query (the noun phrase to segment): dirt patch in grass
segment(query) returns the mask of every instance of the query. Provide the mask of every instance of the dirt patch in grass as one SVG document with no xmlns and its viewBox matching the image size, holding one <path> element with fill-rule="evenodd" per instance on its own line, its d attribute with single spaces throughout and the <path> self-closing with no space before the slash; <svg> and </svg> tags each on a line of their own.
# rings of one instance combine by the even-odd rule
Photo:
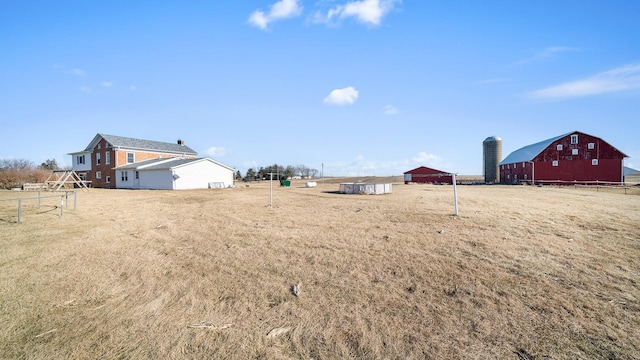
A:
<svg viewBox="0 0 640 360">
<path fill-rule="evenodd" d="M 0 220 L 0 358 L 212 358 L 317 359 L 362 358 L 368 359 L 485 358 L 542 359 L 605 358 L 640 359 L 640 197 L 590 189 L 513 186 L 458 186 L 459 217 L 453 216 L 452 186 L 394 184 L 392 195 L 336 195 L 337 183 L 329 182 L 307 189 L 302 181 L 293 181 L 290 187 L 274 186 L 271 208 L 269 181 L 234 188 L 190 191 L 93 190 L 78 192 L 76 212 L 41 211 L 25 216 L 21 224 Z"/>
</svg>

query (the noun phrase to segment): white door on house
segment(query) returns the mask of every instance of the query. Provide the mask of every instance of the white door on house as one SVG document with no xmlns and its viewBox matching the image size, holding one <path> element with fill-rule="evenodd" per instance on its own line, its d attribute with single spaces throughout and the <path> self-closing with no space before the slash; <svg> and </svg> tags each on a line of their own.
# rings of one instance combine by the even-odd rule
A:
<svg viewBox="0 0 640 360">
<path fill-rule="evenodd" d="M 140 187 L 139 182 L 139 171 L 135 171 L 134 182 L 134 186 L 135 188 L 139 188 Z"/>
</svg>

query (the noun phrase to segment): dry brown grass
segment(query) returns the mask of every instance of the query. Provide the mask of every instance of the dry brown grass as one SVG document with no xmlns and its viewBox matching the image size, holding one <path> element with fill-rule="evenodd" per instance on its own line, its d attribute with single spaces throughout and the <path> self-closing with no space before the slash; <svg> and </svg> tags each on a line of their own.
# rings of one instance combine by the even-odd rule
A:
<svg viewBox="0 0 640 360">
<path fill-rule="evenodd" d="M 0 220 L 0 358 L 76 359 L 95 358 L 188 358 L 337 359 L 510 358 L 515 359 L 640 358 L 640 197 L 585 189 L 515 186 L 459 186 L 460 217 L 454 217 L 451 186 L 394 184 L 393 194 L 373 196 L 336 194 L 337 185 L 328 183 L 305 189 L 303 181 L 294 181 L 290 188 L 273 187 L 273 208 L 269 208 L 269 182 L 254 183 L 233 189 L 190 191 L 157 191 L 93 190 L 78 193 L 78 210 L 60 215 L 54 211 L 28 215 L 20 225 Z"/>
</svg>

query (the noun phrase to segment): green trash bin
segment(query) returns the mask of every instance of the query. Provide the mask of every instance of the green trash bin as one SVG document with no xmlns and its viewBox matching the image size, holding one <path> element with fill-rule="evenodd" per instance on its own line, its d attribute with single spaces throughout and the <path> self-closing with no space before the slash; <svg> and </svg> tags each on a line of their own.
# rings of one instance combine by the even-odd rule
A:
<svg viewBox="0 0 640 360">
<path fill-rule="evenodd" d="M 282 180 L 281 182 L 281 186 L 289 187 L 291 183 L 290 180 Z"/>
</svg>

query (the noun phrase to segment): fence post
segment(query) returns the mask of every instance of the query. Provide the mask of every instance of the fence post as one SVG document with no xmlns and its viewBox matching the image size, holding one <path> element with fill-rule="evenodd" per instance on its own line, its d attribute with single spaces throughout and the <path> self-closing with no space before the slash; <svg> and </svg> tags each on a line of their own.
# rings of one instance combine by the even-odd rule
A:
<svg viewBox="0 0 640 360">
<path fill-rule="evenodd" d="M 19 224 L 21 220 L 21 199 L 18 199 L 18 218 L 17 223 Z"/>
<path fill-rule="evenodd" d="M 75 191 L 73 192 L 74 198 L 74 203 L 73 210 L 76 211 L 77 196 Z"/>
<path fill-rule="evenodd" d="M 40 209 L 41 205 L 41 191 L 38 190 L 38 209 Z"/>
<path fill-rule="evenodd" d="M 457 193 L 456 180 L 455 173 L 452 173 L 452 178 L 454 197 L 454 215 L 457 216 L 458 216 L 458 206 Z"/>
<path fill-rule="evenodd" d="M 61 195 L 60 210 L 60 216 L 63 216 L 63 207 L 64 197 L 65 196 Z"/>
</svg>

